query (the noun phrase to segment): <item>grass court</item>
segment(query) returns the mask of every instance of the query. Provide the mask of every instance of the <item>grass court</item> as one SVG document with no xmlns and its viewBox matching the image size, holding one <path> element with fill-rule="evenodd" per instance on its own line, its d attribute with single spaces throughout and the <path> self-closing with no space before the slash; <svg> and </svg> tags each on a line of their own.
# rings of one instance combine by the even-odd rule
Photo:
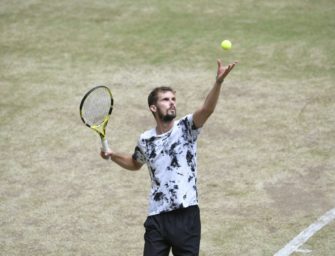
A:
<svg viewBox="0 0 335 256">
<path fill-rule="evenodd" d="M 103 161 L 99 156 L 100 142 L 98 136 L 83 125 L 79 116 L 79 103 L 85 92 L 95 85 L 106 84 L 111 88 L 116 103 L 106 132 L 112 149 L 127 153 L 133 152 L 139 134 L 153 126 L 154 121 L 145 101 L 151 89 L 160 85 L 171 85 L 177 92 L 178 118 L 193 112 L 204 100 L 215 79 L 217 58 L 226 63 L 240 61 L 225 82 L 216 111 L 204 127 L 198 141 L 198 178 L 202 224 L 201 256 L 244 255 L 273 255 L 326 212 L 335 208 L 335 3 L 331 0 L 293 0 L 270 1 L 260 0 L 213 1 L 111 0 L 80 1 L 2 0 L 0 4 L 0 115 L 1 119 L 0 130 L 0 254 L 8 256 L 29 255 L 93 255 L 97 256 L 142 255 L 144 227 L 150 183 L 146 166 L 136 173 L 123 170 L 112 162 Z M 291 255 L 335 255 L 335 221 L 330 221 Z M 234 45 L 231 51 L 224 51 L 219 47 L 222 39 L 230 39 Z"/>
</svg>

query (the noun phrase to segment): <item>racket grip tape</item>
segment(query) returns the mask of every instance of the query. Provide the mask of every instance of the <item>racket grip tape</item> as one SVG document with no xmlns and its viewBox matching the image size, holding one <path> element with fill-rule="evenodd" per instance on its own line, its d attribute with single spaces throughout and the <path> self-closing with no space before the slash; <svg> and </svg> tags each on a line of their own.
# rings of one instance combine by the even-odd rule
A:
<svg viewBox="0 0 335 256">
<path fill-rule="evenodd" d="M 111 151 L 110 150 L 108 143 L 108 140 L 105 138 L 101 138 L 102 147 L 102 151 L 105 152 Z"/>
</svg>

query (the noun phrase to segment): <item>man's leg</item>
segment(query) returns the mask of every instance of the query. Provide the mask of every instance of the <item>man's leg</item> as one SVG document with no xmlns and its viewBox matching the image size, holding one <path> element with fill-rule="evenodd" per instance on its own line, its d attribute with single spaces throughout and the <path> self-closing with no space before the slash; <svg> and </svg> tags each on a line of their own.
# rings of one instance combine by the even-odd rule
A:
<svg viewBox="0 0 335 256">
<path fill-rule="evenodd" d="M 200 211 L 197 205 L 187 208 L 180 211 L 176 211 L 175 218 L 175 224 L 170 231 L 171 236 L 173 236 L 172 245 L 172 251 L 174 256 L 199 256 L 201 232 Z"/>
<path fill-rule="evenodd" d="M 144 251 L 143 255 L 146 256 L 168 256 L 170 251 L 171 245 L 162 235 L 162 233 L 160 229 L 160 225 L 158 224 L 159 220 L 159 216 L 149 216 L 144 224 L 144 226 L 146 230 L 144 236 L 145 243 L 144 246 Z"/>
</svg>

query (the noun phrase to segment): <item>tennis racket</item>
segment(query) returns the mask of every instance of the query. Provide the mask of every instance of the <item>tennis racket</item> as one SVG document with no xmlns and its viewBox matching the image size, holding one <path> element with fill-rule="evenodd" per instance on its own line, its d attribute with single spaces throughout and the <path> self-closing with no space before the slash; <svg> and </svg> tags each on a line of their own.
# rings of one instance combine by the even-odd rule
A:
<svg viewBox="0 0 335 256">
<path fill-rule="evenodd" d="M 109 151 L 108 142 L 106 138 L 106 127 L 113 109 L 113 103 L 114 103 L 111 91 L 108 87 L 101 85 L 93 88 L 86 93 L 82 100 L 80 104 L 80 116 L 84 124 L 99 134 L 101 139 L 102 147 L 102 151 L 105 152 Z"/>
</svg>

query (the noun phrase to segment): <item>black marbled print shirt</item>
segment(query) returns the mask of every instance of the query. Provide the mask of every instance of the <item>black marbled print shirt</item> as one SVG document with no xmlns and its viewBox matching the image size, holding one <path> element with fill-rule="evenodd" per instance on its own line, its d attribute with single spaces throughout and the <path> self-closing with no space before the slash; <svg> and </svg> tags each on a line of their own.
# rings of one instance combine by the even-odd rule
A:
<svg viewBox="0 0 335 256">
<path fill-rule="evenodd" d="M 193 115 L 190 114 L 175 122 L 173 128 L 169 131 L 163 134 L 158 135 L 155 128 L 142 133 L 139 139 L 133 155 L 134 159 L 141 163 L 146 163 L 148 167 L 151 179 L 151 191 L 149 197 L 149 204 L 148 215 L 153 215 L 198 204 L 197 186 L 197 171 L 196 150 L 197 146 L 196 141 L 201 129 L 197 129 L 193 123 Z"/>
</svg>

